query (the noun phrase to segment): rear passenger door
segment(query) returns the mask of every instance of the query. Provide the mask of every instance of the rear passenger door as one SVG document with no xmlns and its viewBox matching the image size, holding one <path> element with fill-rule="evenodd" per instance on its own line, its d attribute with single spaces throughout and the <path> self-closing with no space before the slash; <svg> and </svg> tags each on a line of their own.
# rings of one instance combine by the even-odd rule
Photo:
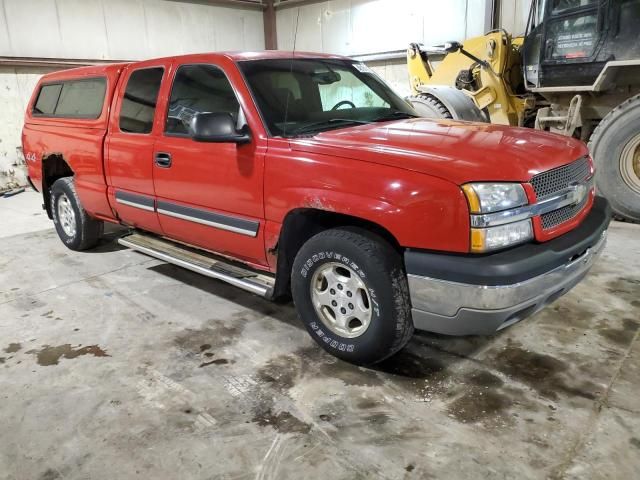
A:
<svg viewBox="0 0 640 480">
<path fill-rule="evenodd" d="M 244 117 L 233 86 L 223 70 L 213 64 L 183 64 L 175 70 L 163 123 L 163 132 L 155 143 L 154 181 L 159 220 L 165 235 L 187 243 L 262 265 L 266 264 L 263 236 L 263 181 L 264 155 L 256 153 L 256 139 L 246 144 L 196 142 L 189 136 L 188 127 L 193 116 L 202 112 L 228 112 L 236 119 Z"/>
<path fill-rule="evenodd" d="M 125 71 L 123 80 L 120 84 L 114 109 L 111 119 L 106 147 L 110 202 L 116 210 L 119 218 L 125 223 L 138 228 L 158 233 L 162 232 L 155 209 L 155 198 L 153 182 L 153 154 L 154 144 L 161 129 L 160 121 L 156 117 L 156 108 L 163 79 L 167 74 L 171 63 L 154 61 L 137 63 Z"/>
</svg>

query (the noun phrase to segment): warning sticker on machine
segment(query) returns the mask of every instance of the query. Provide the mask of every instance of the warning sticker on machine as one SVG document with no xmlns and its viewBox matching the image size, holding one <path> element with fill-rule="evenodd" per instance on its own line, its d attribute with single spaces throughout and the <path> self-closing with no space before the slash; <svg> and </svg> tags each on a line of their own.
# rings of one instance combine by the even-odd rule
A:
<svg viewBox="0 0 640 480">
<path fill-rule="evenodd" d="M 558 36 L 553 57 L 565 57 L 588 56 L 593 49 L 594 43 L 594 35 L 590 32 L 582 32 L 578 33 L 567 34 Z"/>
</svg>

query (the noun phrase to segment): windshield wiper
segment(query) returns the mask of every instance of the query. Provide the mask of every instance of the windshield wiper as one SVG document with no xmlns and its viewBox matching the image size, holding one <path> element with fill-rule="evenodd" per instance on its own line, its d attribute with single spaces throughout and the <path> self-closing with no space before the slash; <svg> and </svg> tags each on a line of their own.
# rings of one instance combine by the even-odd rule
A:
<svg viewBox="0 0 640 480">
<path fill-rule="evenodd" d="M 418 116 L 416 115 L 398 110 L 396 110 L 377 117 L 372 120 L 373 122 L 377 122 L 393 120 L 399 119 L 418 118 Z"/>
<path fill-rule="evenodd" d="M 331 119 L 319 121 L 298 127 L 286 132 L 286 136 L 293 136 L 306 133 L 317 132 L 328 128 L 353 125 L 370 124 L 370 121 L 340 118 L 331 118 Z"/>
</svg>

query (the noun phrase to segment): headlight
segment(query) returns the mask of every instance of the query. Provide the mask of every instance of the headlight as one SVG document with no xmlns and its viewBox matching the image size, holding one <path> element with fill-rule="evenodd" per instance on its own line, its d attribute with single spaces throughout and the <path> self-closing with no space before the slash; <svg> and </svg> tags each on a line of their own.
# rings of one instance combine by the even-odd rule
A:
<svg viewBox="0 0 640 480">
<path fill-rule="evenodd" d="M 492 251 L 508 247 L 531 240 L 533 236 L 532 224 L 530 219 L 523 219 L 519 208 L 528 204 L 527 194 L 520 183 L 472 183 L 461 186 L 468 201 L 471 215 L 471 252 L 480 253 Z"/>
<path fill-rule="evenodd" d="M 471 213 L 476 214 L 490 213 L 526 205 L 528 201 L 525 191 L 521 184 L 517 183 L 472 183 L 461 186 L 467 198 L 470 208 Z"/>
<path fill-rule="evenodd" d="M 471 251 L 475 253 L 487 252 L 503 248 L 528 241 L 533 238 L 533 232 L 531 219 L 519 221 L 493 227 L 483 228 L 471 228 Z"/>
</svg>

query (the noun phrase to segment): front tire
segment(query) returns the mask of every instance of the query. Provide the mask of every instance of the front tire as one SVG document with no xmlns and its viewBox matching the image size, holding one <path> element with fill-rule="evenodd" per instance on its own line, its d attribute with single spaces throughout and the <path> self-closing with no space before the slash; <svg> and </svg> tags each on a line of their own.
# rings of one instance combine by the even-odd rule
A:
<svg viewBox="0 0 640 480">
<path fill-rule="evenodd" d="M 408 284 L 402 265 L 402 256 L 383 239 L 365 230 L 356 228 L 336 228 L 319 233 L 307 241 L 299 251 L 294 262 L 292 274 L 292 294 L 299 316 L 313 339 L 328 352 L 335 356 L 352 363 L 366 365 L 377 363 L 393 355 L 406 345 L 413 332 Z"/>
<path fill-rule="evenodd" d="M 54 224 L 59 237 L 68 248 L 75 251 L 81 251 L 91 248 L 97 244 L 103 232 L 103 222 L 90 217 L 82 206 L 76 192 L 72 177 L 64 177 L 55 181 L 51 188 L 51 207 Z"/>
</svg>

